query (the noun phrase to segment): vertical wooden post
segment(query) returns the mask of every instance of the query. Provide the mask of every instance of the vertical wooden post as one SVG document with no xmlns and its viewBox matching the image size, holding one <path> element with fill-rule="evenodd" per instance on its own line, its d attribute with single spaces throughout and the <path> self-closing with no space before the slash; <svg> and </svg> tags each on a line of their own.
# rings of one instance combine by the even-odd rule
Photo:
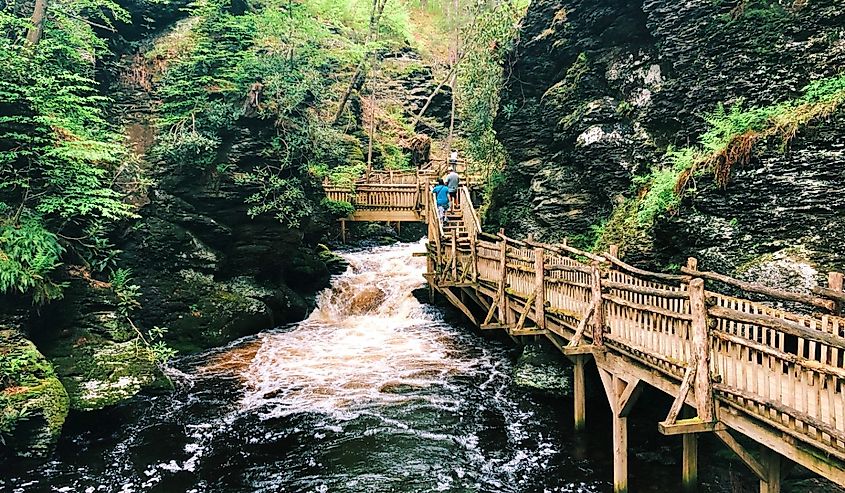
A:
<svg viewBox="0 0 845 493">
<path fill-rule="evenodd" d="M 346 222 L 345 218 L 340 220 L 341 224 L 341 235 L 342 243 L 346 243 L 346 236 L 347 238 L 346 231 Z"/>
<path fill-rule="evenodd" d="M 713 422 L 715 418 L 715 408 L 712 390 L 712 384 L 710 372 L 710 341 L 703 279 L 695 278 L 690 281 L 689 288 L 692 322 L 693 350 L 697 356 L 697 368 L 695 378 L 695 397 L 698 416 L 703 422 Z"/>
<path fill-rule="evenodd" d="M 626 387 L 624 381 L 614 376 L 613 379 L 613 390 L 615 401 L 612 405 L 613 413 L 613 444 L 614 466 L 614 493 L 627 493 L 628 489 L 628 485 L 627 481 L 628 477 L 627 458 L 628 441 L 627 430 L 627 417 L 620 416 L 620 398 L 624 392 Z"/>
<path fill-rule="evenodd" d="M 829 289 L 837 291 L 843 291 L 843 274 L 838 272 L 830 272 L 828 275 L 828 285 Z M 842 312 L 842 304 L 836 301 L 835 306 L 834 314 L 839 316 Z"/>
<path fill-rule="evenodd" d="M 507 275 L 507 263 L 506 259 L 507 247 L 507 241 L 504 235 L 504 230 L 500 229 L 499 233 L 501 241 L 499 254 L 500 256 L 500 281 L 498 293 L 499 313 L 499 320 L 503 323 L 508 323 L 508 311 L 506 291 Z"/>
<path fill-rule="evenodd" d="M 595 303 L 595 309 L 592 320 L 593 330 L 593 345 L 598 346 L 603 346 L 604 316 L 603 309 L 601 285 L 601 273 L 596 262 L 592 262 L 592 283 L 591 296 Z"/>
<path fill-rule="evenodd" d="M 476 283 L 478 279 L 478 272 L 477 239 L 477 233 L 470 234 L 471 261 L 472 265 L 472 282 Z"/>
<path fill-rule="evenodd" d="M 619 258 L 619 246 L 615 244 L 613 244 L 609 246 L 609 254 L 615 258 Z"/>
<path fill-rule="evenodd" d="M 458 280 L 457 271 L 457 249 L 456 245 L 457 241 L 456 239 L 457 235 L 457 230 L 454 230 L 451 237 L 451 259 L 452 264 L 451 266 L 452 280 L 456 282 Z"/>
<path fill-rule="evenodd" d="M 698 489 L 698 436 L 694 433 L 687 433 L 682 435 L 683 439 L 682 478 L 682 489 L 683 493 L 697 493 Z"/>
<path fill-rule="evenodd" d="M 696 258 L 694 257 L 689 257 L 687 260 L 687 267 L 692 270 L 698 270 L 698 262 Z"/>
<path fill-rule="evenodd" d="M 538 328 L 542 329 L 546 329 L 545 310 L 545 266 L 545 258 L 543 248 L 538 247 L 534 249 L 535 259 L 535 288 L 536 292 L 535 303 L 535 321 Z"/>
<path fill-rule="evenodd" d="M 760 480 L 760 493 L 781 493 L 781 484 L 782 480 L 781 467 L 781 456 L 776 452 L 771 450 L 764 446 L 762 450 L 761 457 L 766 473 L 766 480 Z"/>
<path fill-rule="evenodd" d="M 585 404 L 586 400 L 585 375 L 584 369 L 586 362 L 586 355 L 577 355 L 573 357 L 574 363 L 573 371 L 574 373 L 573 377 L 574 386 L 573 390 L 574 396 L 574 428 L 576 432 L 584 431 L 586 424 L 586 408 Z"/>
</svg>

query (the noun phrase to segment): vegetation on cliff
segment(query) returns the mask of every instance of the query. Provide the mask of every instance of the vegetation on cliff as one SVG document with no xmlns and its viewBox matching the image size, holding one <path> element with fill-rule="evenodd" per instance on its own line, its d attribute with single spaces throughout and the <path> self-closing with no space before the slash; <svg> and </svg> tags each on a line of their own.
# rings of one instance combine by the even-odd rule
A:
<svg viewBox="0 0 845 493">
<path fill-rule="evenodd" d="M 112 1 L 69 2 L 56 5 L 44 22 L 44 35 L 39 41 L 27 40 L 30 12 L 23 10 L 27 2 L 14 2 L 0 13 L 0 63 L 4 68 L 0 76 L 0 202 L 0 239 L 3 253 L 0 257 L 0 293 L 26 293 L 37 304 L 61 297 L 63 285 L 55 279 L 55 269 L 67 258 L 101 271 L 112 266 L 108 232 L 117 222 L 134 216 L 133 208 L 124 201 L 124 192 L 115 184 L 117 177 L 131 171 L 131 159 L 114 129 L 106 120 L 108 98 L 99 93 L 94 64 L 106 50 L 105 42 L 96 35 L 91 23 L 112 24 L 114 20 L 126 20 L 126 12 Z M 124 175 L 124 181 L 138 181 Z"/>
<path fill-rule="evenodd" d="M 696 181 L 710 173 L 719 187 L 727 188 L 733 167 L 748 165 L 752 157 L 756 144 L 774 139 L 781 150 L 785 151 L 800 129 L 808 124 L 831 116 L 845 101 L 845 74 L 813 82 L 803 89 L 800 97 L 769 106 L 743 109 L 740 101 L 727 110 L 721 103 L 714 112 L 704 118 L 710 128 L 700 136 L 697 145 L 677 149 L 669 148 L 666 154 L 666 163 L 652 167 L 649 174 L 635 177 L 633 184 L 641 190 L 623 206 L 616 209 L 608 221 L 600 226 L 594 247 L 600 250 L 614 243 L 622 246 L 643 241 L 657 218 L 665 214 L 674 214 L 681 205 L 684 195 L 696 193 Z"/>
</svg>

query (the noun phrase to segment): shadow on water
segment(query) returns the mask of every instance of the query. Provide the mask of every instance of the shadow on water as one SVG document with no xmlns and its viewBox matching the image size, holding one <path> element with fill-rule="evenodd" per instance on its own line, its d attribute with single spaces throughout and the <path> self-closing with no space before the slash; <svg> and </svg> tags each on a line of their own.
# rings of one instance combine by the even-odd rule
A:
<svg viewBox="0 0 845 493">
<path fill-rule="evenodd" d="M 184 358 L 174 363 L 178 391 L 166 396 L 141 397 L 113 409 L 71 416 L 55 455 L 47 463 L 6 465 L 0 480 L 0 491 L 21 492 L 431 492 L 606 492 L 611 490 L 609 414 L 601 398 L 590 399 L 588 434 L 572 435 L 572 398 L 530 393 L 513 386 L 511 375 L 516 352 L 509 343 L 486 338 L 469 329 L 445 322 L 441 311 L 419 303 L 410 292 L 422 285 L 423 260 L 410 256 L 424 247 L 420 244 L 405 244 L 346 254 L 350 267 L 320 297 L 318 309 L 304 322 L 247 338 L 221 349 Z M 660 454 L 665 444 L 655 443 L 653 421 L 632 425 L 632 485 L 636 491 L 677 491 L 679 465 L 666 462 L 665 457 L 680 458 L 677 452 Z"/>
</svg>

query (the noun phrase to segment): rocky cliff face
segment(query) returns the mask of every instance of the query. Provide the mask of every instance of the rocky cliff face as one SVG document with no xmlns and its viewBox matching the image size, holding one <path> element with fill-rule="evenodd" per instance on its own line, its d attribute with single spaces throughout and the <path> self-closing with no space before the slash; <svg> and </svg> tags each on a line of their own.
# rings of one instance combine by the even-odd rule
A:
<svg viewBox="0 0 845 493">
<path fill-rule="evenodd" d="M 666 160 L 667 148 L 688 146 L 709 128 L 706 118 L 719 104 L 763 107 L 793 99 L 812 81 L 836 76 L 845 62 L 845 5 L 835 0 L 683 0 L 534 0 L 524 20 L 496 129 L 510 156 L 502 184 L 495 189 L 488 222 L 522 234 L 534 233 L 551 240 L 571 239 L 588 245 L 615 225 L 607 218 L 626 215 L 620 208 L 635 208 L 631 201 L 645 190 L 634 178 Z M 711 174 L 699 174 L 677 210 L 659 216 L 650 230 L 630 236 L 622 248 L 629 259 L 659 267 L 681 263 L 689 255 L 698 256 L 703 267 L 739 273 L 762 269 L 782 277 L 778 282 L 801 284 L 818 270 L 845 261 L 845 252 L 833 240 L 845 224 L 840 194 L 845 178 L 842 167 L 845 114 L 841 110 L 803 126 L 785 148 L 781 139 L 766 139 L 756 142 L 747 165 L 735 167 L 725 189 L 715 185 Z"/>
</svg>

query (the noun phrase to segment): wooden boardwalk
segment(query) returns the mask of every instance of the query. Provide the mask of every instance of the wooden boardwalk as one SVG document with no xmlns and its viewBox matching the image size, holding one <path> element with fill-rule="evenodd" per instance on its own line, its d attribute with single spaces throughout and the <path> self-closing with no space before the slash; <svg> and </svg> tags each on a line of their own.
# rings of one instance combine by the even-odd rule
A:
<svg viewBox="0 0 845 493">
<path fill-rule="evenodd" d="M 838 314 L 844 302 L 842 274 L 830 273 L 828 288 L 818 288 L 813 295 L 785 292 L 699 270 L 695 259 L 690 258 L 682 274 L 647 272 L 620 261 L 615 248 L 600 255 L 569 247 L 508 238 L 502 230 L 495 236 L 483 232 L 466 188 L 460 189 L 461 209 L 443 226 L 429 204 L 429 192 L 413 185 L 409 188 L 399 187 L 385 197 L 408 196 L 397 204 L 384 204 L 388 198 L 373 199 L 376 206 L 412 207 L 411 195 L 423 205 L 416 211 L 428 225 L 427 281 L 481 330 L 503 330 L 513 337 L 545 337 L 574 363 L 575 429 L 583 429 L 586 421 L 585 372 L 587 364 L 594 361 L 612 411 L 615 492 L 627 491 L 627 418 L 646 384 L 675 398 L 658 428 L 665 435 L 683 435 L 682 483 L 685 491 L 694 491 L 697 484 L 697 438 L 699 433 L 712 433 L 737 455 L 760 480 L 760 493 L 779 493 L 782 479 L 793 462 L 841 485 L 845 483 L 845 319 Z M 763 303 L 729 296 L 718 291 L 716 286 L 730 286 L 743 292 L 808 307 L 805 313 L 777 310 Z M 684 405 L 693 417 L 681 418 Z"/>
</svg>

